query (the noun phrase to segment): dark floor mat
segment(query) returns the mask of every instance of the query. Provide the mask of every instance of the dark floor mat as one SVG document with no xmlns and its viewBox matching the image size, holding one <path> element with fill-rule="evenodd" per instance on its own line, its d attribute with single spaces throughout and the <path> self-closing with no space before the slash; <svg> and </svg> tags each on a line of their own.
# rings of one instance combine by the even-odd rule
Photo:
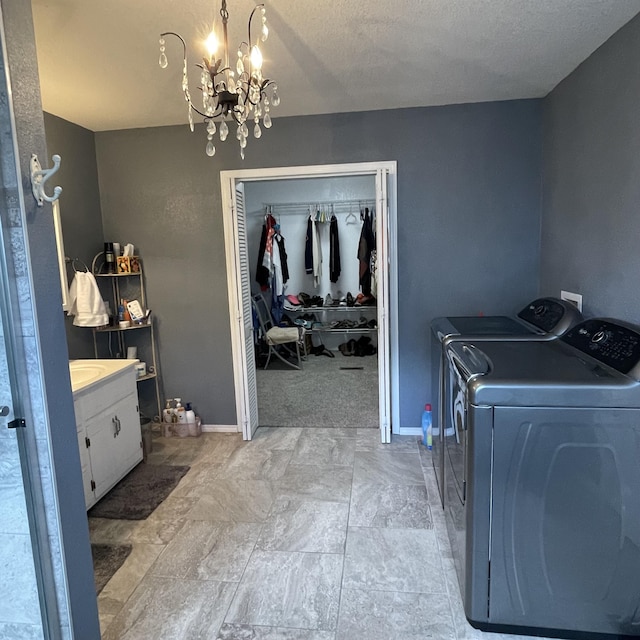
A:
<svg viewBox="0 0 640 640">
<path fill-rule="evenodd" d="M 141 463 L 122 480 L 93 507 L 88 512 L 88 516 L 113 519 L 138 520 L 146 519 L 166 498 L 190 468 L 189 466 L 157 465 Z"/>
<path fill-rule="evenodd" d="M 98 595 L 111 578 L 122 565 L 132 550 L 132 545 L 91 544 L 91 546 L 94 568 L 94 577 L 96 589 Z"/>
</svg>

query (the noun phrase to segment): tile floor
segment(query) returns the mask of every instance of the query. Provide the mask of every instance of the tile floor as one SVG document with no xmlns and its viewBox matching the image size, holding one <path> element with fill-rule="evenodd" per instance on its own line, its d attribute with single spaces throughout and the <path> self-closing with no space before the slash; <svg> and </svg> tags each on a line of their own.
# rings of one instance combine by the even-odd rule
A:
<svg viewBox="0 0 640 640">
<path fill-rule="evenodd" d="M 156 439 L 148 463 L 190 464 L 191 469 L 164 503 L 144 522 L 89 519 L 92 542 L 132 543 L 133 552 L 98 597 L 103 640 L 165 639 L 170 640 L 380 640 L 508 638 L 474 630 L 465 620 L 430 459 L 415 437 L 395 438 L 390 445 L 381 445 L 376 429 L 296 428 L 261 428 L 249 444 L 235 434 L 203 434 L 200 438 Z"/>
</svg>

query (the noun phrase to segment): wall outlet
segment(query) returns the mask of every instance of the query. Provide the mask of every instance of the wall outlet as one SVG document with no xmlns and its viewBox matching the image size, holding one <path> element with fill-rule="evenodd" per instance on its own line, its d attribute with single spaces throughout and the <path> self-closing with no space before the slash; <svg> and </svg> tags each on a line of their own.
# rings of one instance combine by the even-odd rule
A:
<svg viewBox="0 0 640 640">
<path fill-rule="evenodd" d="M 582 295 L 580 294 L 570 292 L 562 290 L 560 296 L 562 300 L 565 300 L 575 305 L 580 312 L 582 312 Z"/>
</svg>

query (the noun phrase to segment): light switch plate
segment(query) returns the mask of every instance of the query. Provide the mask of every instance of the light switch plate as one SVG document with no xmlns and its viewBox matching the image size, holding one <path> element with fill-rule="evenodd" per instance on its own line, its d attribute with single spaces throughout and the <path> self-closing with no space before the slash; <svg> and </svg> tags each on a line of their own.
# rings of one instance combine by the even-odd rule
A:
<svg viewBox="0 0 640 640">
<path fill-rule="evenodd" d="M 562 290 L 561 293 L 560 299 L 568 301 L 575 305 L 580 312 L 582 312 L 582 295 L 575 293 Z"/>
</svg>

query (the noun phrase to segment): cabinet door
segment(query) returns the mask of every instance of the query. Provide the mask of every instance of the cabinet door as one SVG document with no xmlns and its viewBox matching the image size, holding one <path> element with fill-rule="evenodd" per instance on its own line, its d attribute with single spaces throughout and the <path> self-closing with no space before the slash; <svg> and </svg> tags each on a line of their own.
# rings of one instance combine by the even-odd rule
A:
<svg viewBox="0 0 640 640">
<path fill-rule="evenodd" d="M 84 426 L 78 428 L 77 432 L 82 474 L 83 487 L 86 507 L 89 508 L 95 501 L 94 492 L 91 486 L 92 477 L 91 470 L 89 450 L 86 443 L 86 432 Z"/>
<path fill-rule="evenodd" d="M 118 423 L 118 430 L 117 437 L 112 439 L 112 446 L 113 466 L 117 473 L 118 480 L 128 473 L 143 458 L 140 421 L 138 409 L 138 395 L 134 393 L 121 400 L 111 408 Z"/>
<path fill-rule="evenodd" d="M 91 441 L 90 453 L 92 477 L 95 483 L 95 498 L 99 499 L 142 459 L 140 424 L 137 409 L 137 398 L 136 394 L 131 394 L 103 412 L 92 418 L 86 430 Z"/>
</svg>

